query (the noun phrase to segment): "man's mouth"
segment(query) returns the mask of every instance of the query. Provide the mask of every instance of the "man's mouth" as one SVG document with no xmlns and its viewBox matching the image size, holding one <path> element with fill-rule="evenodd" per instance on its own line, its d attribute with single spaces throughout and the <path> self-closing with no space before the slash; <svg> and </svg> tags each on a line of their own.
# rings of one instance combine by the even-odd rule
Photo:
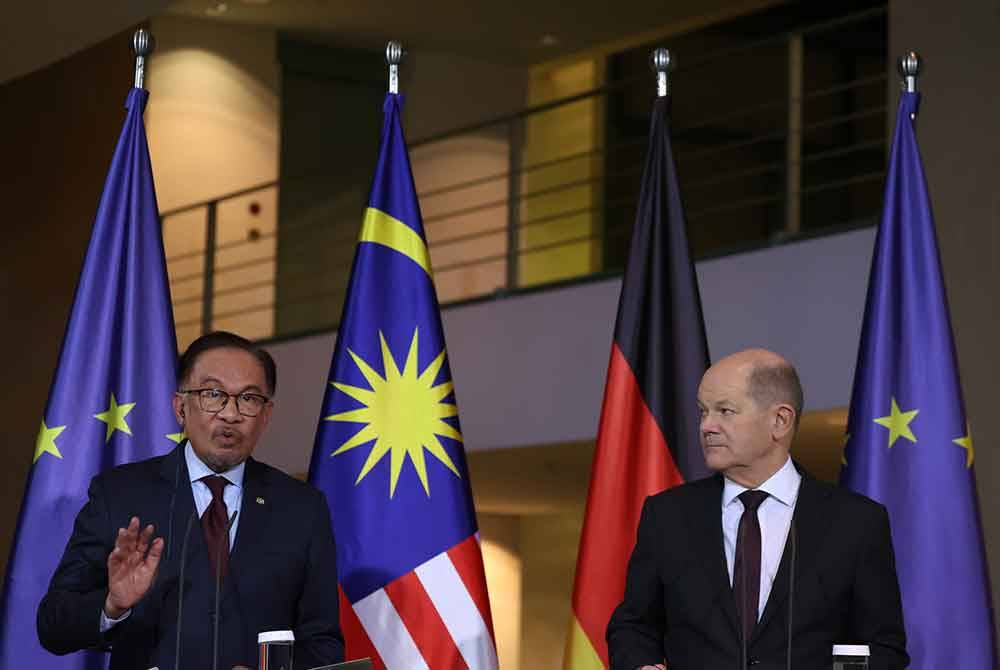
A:
<svg viewBox="0 0 1000 670">
<path fill-rule="evenodd" d="M 233 443 L 239 440 L 241 436 L 237 431 L 227 428 L 216 430 L 216 439 L 224 443 Z"/>
</svg>

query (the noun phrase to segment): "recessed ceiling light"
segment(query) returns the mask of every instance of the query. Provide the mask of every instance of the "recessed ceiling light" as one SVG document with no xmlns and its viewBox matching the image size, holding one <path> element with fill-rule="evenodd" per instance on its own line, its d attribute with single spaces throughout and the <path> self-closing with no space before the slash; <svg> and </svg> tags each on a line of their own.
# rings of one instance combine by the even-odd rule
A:
<svg viewBox="0 0 1000 670">
<path fill-rule="evenodd" d="M 217 16 L 223 14 L 228 10 L 228 6 L 226 2 L 219 2 L 214 5 L 210 7 L 206 8 L 205 13 L 211 16 Z"/>
<path fill-rule="evenodd" d="M 548 47 L 555 46 L 559 44 L 559 39 L 555 36 L 551 34 L 544 34 L 539 40 L 539 44 L 544 47 Z"/>
</svg>

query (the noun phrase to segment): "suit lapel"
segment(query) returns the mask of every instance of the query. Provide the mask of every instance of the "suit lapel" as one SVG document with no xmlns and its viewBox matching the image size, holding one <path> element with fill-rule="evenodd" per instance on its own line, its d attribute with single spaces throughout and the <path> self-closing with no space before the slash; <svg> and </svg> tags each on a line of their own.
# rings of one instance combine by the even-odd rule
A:
<svg viewBox="0 0 1000 670">
<path fill-rule="evenodd" d="M 168 545 L 166 550 L 169 560 L 175 563 L 179 562 L 185 533 L 190 519 L 195 516 L 195 507 L 189 474 L 184 456 L 184 445 L 187 443 L 183 442 L 162 460 L 160 474 L 164 484 L 169 488 L 170 493 L 163 497 L 168 506 L 166 512 L 163 516 L 167 521 L 166 527 L 158 530 L 163 533 Z M 192 546 L 204 546 L 203 541 L 199 541 L 201 534 L 198 519 L 193 518 L 188 539 L 189 562 Z M 200 536 L 196 538 L 190 537 L 196 533 Z"/>
<path fill-rule="evenodd" d="M 269 489 L 264 466 L 252 458 L 247 461 L 244 479 L 244 488 L 240 512 L 237 522 L 237 533 L 230 559 L 230 569 L 235 572 L 251 563 L 255 547 L 264 540 L 272 502 L 269 497 Z"/>
<path fill-rule="evenodd" d="M 738 623 L 735 601 L 732 595 L 728 569 L 725 556 L 721 507 L 723 480 L 721 476 L 717 475 L 694 484 L 697 495 L 691 497 L 686 516 L 689 526 L 689 536 L 695 540 L 698 554 L 701 558 L 701 563 L 706 572 L 711 591 L 708 595 L 711 599 L 717 599 L 732 627 L 733 635 L 738 635 Z"/>
<path fill-rule="evenodd" d="M 815 561 L 831 520 L 829 515 L 825 513 L 827 500 L 830 494 L 829 490 L 800 469 L 802 479 L 793 517 L 793 524 L 784 548 L 778 570 L 762 615 L 752 638 L 756 639 L 780 610 L 785 607 L 789 592 L 792 536 L 795 532 L 795 585 L 801 584 L 803 574 L 809 574 Z"/>
</svg>

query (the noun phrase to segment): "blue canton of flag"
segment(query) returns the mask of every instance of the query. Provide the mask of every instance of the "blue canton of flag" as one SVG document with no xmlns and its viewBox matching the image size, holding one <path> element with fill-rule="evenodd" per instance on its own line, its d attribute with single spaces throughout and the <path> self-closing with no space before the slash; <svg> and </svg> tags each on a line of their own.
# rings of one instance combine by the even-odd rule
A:
<svg viewBox="0 0 1000 670">
<path fill-rule="evenodd" d="M 876 241 L 850 411 L 842 481 L 847 486 L 884 504 L 889 512 L 904 609 L 908 648 L 914 670 L 996 668 L 991 600 L 973 470 L 973 446 L 964 408 L 931 208 L 913 123 L 919 104 L 919 93 L 902 93 L 887 178 L 883 216 Z"/>
<path fill-rule="evenodd" d="M 400 120 L 401 96 L 391 93 L 386 96 L 380 154 L 354 260 L 308 478 L 328 496 L 337 543 L 339 580 L 350 606 L 342 614 L 349 658 L 362 650 L 374 656 L 378 668 L 496 668 L 496 653 L 468 472 L 428 250 Z"/>
<path fill-rule="evenodd" d="M 23 500 L 3 595 L 0 631 L 0 668 L 91 669 L 104 668 L 104 654 L 92 652 L 57 657 L 41 649 L 35 629 L 35 612 L 71 534 L 74 519 L 86 501 L 89 482 L 99 472 L 116 465 L 164 454 L 180 440 L 170 401 L 175 387 L 176 345 L 162 239 L 143 118 L 148 91 L 131 89 L 126 102 L 127 115 L 105 184 L 49 396 L 36 441 L 33 462 Z"/>
</svg>

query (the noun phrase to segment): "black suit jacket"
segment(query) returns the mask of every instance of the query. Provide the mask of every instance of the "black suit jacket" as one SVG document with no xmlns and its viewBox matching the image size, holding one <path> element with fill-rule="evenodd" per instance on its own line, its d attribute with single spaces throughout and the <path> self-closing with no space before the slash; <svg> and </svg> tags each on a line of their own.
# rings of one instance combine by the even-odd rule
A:
<svg viewBox="0 0 1000 670">
<path fill-rule="evenodd" d="M 77 517 L 72 536 L 38 610 L 37 625 L 41 645 L 53 653 L 64 654 L 83 649 L 111 648 L 110 670 L 145 670 L 156 665 L 163 670 L 174 669 L 180 559 L 186 530 L 181 661 L 182 668 L 212 668 L 212 641 L 215 588 L 201 526 L 197 517 L 182 446 L 165 456 L 114 468 L 93 478 L 88 501 Z M 326 500 L 319 491 L 251 458 L 245 469 L 242 503 L 227 578 L 223 581 L 220 600 L 220 668 L 226 670 L 237 664 L 257 667 L 257 635 L 261 630 L 294 630 L 296 670 L 343 660 L 343 641 L 339 625 L 335 549 Z M 126 527 L 134 515 L 145 525 L 152 522 L 167 544 L 153 585 L 128 618 L 104 634 L 100 633 L 100 617 L 107 591 L 107 558 L 114 545 L 118 527 Z"/>
<path fill-rule="evenodd" d="M 614 613 L 606 631 L 612 670 L 629 670 L 666 661 L 671 670 L 730 670 L 740 667 L 740 642 L 736 606 L 725 559 L 721 515 L 722 477 L 717 475 L 665 491 L 646 500 L 639 523 L 636 546 L 629 562 L 624 599 Z M 803 473 L 793 524 L 796 548 L 793 606 L 792 659 L 794 669 L 831 668 L 833 643 L 870 644 L 872 670 L 894 670 L 908 666 L 901 602 L 888 521 L 884 507 L 860 495 L 814 479 Z M 766 606 L 748 644 L 748 664 L 760 670 L 786 668 L 792 531 L 790 532 Z"/>
</svg>

